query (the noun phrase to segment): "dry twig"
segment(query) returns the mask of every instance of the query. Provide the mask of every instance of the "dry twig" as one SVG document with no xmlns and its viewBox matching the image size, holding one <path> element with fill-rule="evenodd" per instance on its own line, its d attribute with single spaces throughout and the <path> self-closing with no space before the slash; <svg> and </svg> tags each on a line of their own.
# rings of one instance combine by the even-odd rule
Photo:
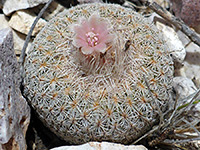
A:
<svg viewBox="0 0 200 150">
<path fill-rule="evenodd" d="M 155 2 L 152 3 L 147 1 L 146 3 L 146 7 L 147 6 L 161 16 L 172 24 L 178 29 L 180 30 L 188 36 L 191 40 L 192 41 L 198 45 L 199 47 L 200 45 L 200 38 L 196 32 L 194 31 L 189 27 L 180 19 L 174 16 L 169 12 Z"/>
<path fill-rule="evenodd" d="M 185 115 L 186 112 L 190 111 L 192 106 L 194 106 L 194 103 L 198 98 L 200 94 L 200 89 L 194 93 L 183 99 L 176 101 L 180 104 L 176 104 L 176 102 L 174 102 L 175 107 L 175 111 L 173 106 L 168 112 L 171 114 L 166 117 L 164 114 L 165 118 L 161 120 L 161 122 L 157 125 L 154 126 L 153 129 L 148 132 L 138 139 L 133 142 L 132 144 L 136 144 L 137 143 L 143 139 L 150 137 L 151 137 L 152 134 L 155 133 L 161 129 L 164 131 L 161 135 L 158 135 L 158 142 L 155 140 L 149 142 L 150 145 L 153 146 L 160 143 L 165 140 L 166 137 L 167 139 L 168 134 L 172 132 L 171 131 L 174 131 L 175 127 L 181 122 L 185 122 L 189 127 L 191 129 L 197 133 L 198 135 L 198 137 L 188 138 L 184 139 L 170 140 L 166 140 L 168 141 L 167 143 L 173 142 L 178 143 L 190 142 L 193 141 L 198 140 L 200 139 L 199 134 L 200 134 L 199 132 L 193 124 L 184 119 Z M 187 102 L 190 98 L 191 99 L 189 103 Z M 164 135 L 165 131 L 170 131 L 166 133 L 166 136 L 165 133 Z M 148 87 L 149 92 L 151 92 L 149 88 Z M 187 103 L 187 105 L 184 104 Z M 183 106 L 185 107 L 182 107 Z M 163 135 L 165 136 L 162 136 Z"/>
</svg>

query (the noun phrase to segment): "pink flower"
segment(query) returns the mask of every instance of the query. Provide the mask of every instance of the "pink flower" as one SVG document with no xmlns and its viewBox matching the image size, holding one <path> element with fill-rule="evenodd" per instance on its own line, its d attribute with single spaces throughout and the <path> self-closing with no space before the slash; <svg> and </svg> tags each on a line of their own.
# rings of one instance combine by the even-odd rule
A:
<svg viewBox="0 0 200 150">
<path fill-rule="evenodd" d="M 77 48 L 81 48 L 81 52 L 86 55 L 88 55 L 94 53 L 105 53 L 107 48 L 107 43 L 111 42 L 111 39 L 114 37 L 108 33 L 107 23 L 100 18 L 100 16 L 96 14 L 92 14 L 89 19 L 83 19 L 80 23 L 79 25 L 75 25 L 74 28 L 75 36 L 73 40 L 73 43 Z"/>
</svg>

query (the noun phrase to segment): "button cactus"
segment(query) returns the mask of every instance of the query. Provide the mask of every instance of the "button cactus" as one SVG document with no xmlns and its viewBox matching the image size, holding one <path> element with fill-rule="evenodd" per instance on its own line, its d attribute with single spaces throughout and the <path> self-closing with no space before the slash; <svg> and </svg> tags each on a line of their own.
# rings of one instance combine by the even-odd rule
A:
<svg viewBox="0 0 200 150">
<path fill-rule="evenodd" d="M 72 8 L 52 19 L 36 37 L 32 47 L 28 52 L 25 63 L 24 93 L 29 101 L 37 112 L 41 120 L 54 132 L 62 138 L 71 143 L 78 144 L 93 140 L 100 141 L 104 140 L 123 143 L 127 144 L 138 138 L 150 129 L 153 125 L 159 121 L 159 112 L 165 112 L 171 100 L 171 85 L 173 74 L 173 64 L 170 56 L 159 32 L 148 20 L 130 9 L 114 4 L 93 3 L 76 6 Z"/>
</svg>

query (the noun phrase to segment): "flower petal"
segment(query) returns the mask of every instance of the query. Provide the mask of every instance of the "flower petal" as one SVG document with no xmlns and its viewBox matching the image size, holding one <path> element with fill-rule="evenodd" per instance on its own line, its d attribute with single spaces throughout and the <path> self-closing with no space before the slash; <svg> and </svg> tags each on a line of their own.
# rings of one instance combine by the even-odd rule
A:
<svg viewBox="0 0 200 150">
<path fill-rule="evenodd" d="M 76 36 L 75 36 L 73 40 L 73 45 L 79 48 L 79 47 L 83 47 L 88 46 L 88 43 L 84 40 Z"/>
<path fill-rule="evenodd" d="M 95 51 L 105 53 L 106 49 L 106 44 L 104 43 L 100 43 L 94 47 Z"/>
<path fill-rule="evenodd" d="M 74 25 L 73 28 L 74 32 L 78 35 L 83 36 L 85 36 L 86 33 L 90 31 L 90 28 L 88 20 L 84 19 L 86 18 L 81 18 L 81 20 L 79 24 L 78 25 Z"/>
<path fill-rule="evenodd" d="M 95 13 L 96 14 L 92 14 L 89 19 L 90 30 L 92 28 L 96 28 L 96 26 L 100 25 L 98 24 L 99 22 L 99 16 Z"/>
<path fill-rule="evenodd" d="M 105 31 L 106 29 L 107 31 L 107 26 L 106 22 L 101 20 L 100 16 L 96 13 L 94 13 L 94 14 L 90 16 L 89 20 L 90 30 L 94 29 L 95 34 L 96 33 L 100 33 Z"/>
<path fill-rule="evenodd" d="M 86 32 L 81 26 L 75 25 L 73 29 L 76 35 L 77 36 L 81 38 L 81 39 L 85 39 L 86 33 Z"/>
<path fill-rule="evenodd" d="M 106 33 L 105 31 L 103 34 L 102 32 L 99 36 L 99 42 L 102 43 L 107 43 L 113 41 L 115 37 L 114 36 L 114 35 Z"/>
<path fill-rule="evenodd" d="M 99 22 L 98 26 L 96 26 L 94 31 L 97 33 L 99 33 L 108 32 L 107 27 L 107 23 L 103 21 L 99 21 Z"/>
<path fill-rule="evenodd" d="M 93 53 L 94 52 L 94 48 L 92 47 L 86 46 L 88 47 L 82 47 L 81 50 L 83 54 L 88 55 Z"/>
<path fill-rule="evenodd" d="M 83 19 L 81 21 L 81 25 L 82 29 L 86 32 L 85 33 L 90 31 L 90 23 L 87 21 L 89 20 Z"/>
</svg>

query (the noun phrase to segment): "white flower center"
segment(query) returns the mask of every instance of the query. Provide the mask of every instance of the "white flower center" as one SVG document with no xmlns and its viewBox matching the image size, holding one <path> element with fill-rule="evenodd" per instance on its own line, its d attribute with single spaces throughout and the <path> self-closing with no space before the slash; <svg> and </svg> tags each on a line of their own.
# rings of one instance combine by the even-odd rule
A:
<svg viewBox="0 0 200 150">
<path fill-rule="evenodd" d="M 93 47 L 97 45 L 99 42 L 99 36 L 98 38 L 99 34 L 97 32 L 95 35 L 95 33 L 91 31 L 87 33 L 86 32 L 87 41 L 89 46 Z M 94 30 L 93 27 L 92 30 Z"/>
</svg>

